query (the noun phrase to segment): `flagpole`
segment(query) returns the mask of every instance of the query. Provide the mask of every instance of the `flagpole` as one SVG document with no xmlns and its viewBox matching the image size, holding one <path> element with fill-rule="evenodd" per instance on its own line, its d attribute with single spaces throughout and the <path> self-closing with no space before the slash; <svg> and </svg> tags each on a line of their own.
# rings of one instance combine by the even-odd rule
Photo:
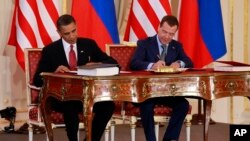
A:
<svg viewBox="0 0 250 141">
<path fill-rule="evenodd" d="M 67 13 L 67 0 L 63 0 L 62 3 L 62 13 L 65 14 Z"/>
</svg>

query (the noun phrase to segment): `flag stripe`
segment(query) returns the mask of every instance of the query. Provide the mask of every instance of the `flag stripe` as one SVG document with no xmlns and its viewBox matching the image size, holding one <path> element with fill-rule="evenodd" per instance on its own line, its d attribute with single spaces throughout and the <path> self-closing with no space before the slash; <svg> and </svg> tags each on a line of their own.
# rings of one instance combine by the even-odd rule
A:
<svg viewBox="0 0 250 141">
<path fill-rule="evenodd" d="M 170 16 L 172 12 L 171 13 L 171 9 L 170 2 L 166 2 L 166 0 L 160 0 L 161 5 L 164 7 L 164 8 L 166 14 L 167 12 Z M 164 12 L 157 12 L 160 13 L 164 13 Z M 170 1 L 171 0 L 169 0 L 169 1 Z"/>
<path fill-rule="evenodd" d="M 57 32 L 56 31 L 55 22 L 57 19 L 59 14 L 58 13 L 58 6 L 54 4 L 58 4 L 58 0 L 45 0 L 41 1 L 27 0 L 16 0 L 15 3 L 15 7 L 12 24 L 11 28 L 11 32 L 8 43 L 10 45 L 16 46 L 16 57 L 18 62 L 23 69 L 25 68 L 24 65 L 24 56 L 23 52 L 24 48 L 31 48 L 42 47 L 47 44 L 55 40 L 60 38 Z M 50 31 L 55 30 L 52 32 Z M 49 9 L 49 11 L 46 10 Z"/>
<path fill-rule="evenodd" d="M 222 16 L 221 9 L 219 0 L 207 1 L 209 0 L 199 0 L 199 4 L 201 8 L 200 9 L 200 20 L 201 24 L 200 29 L 201 27 L 201 33 L 205 43 L 214 61 L 215 60 L 219 58 L 224 55 L 226 51 L 225 44 L 224 34 Z M 216 10 L 211 10 L 211 9 L 215 9 Z"/>
<path fill-rule="evenodd" d="M 132 19 L 134 20 L 131 20 L 131 28 L 134 32 L 134 34 L 138 37 L 142 37 L 143 35 L 143 37 L 147 36 L 147 34 L 144 30 L 140 23 L 135 16 L 134 12 L 132 12 L 131 15 L 133 18 Z"/>
<path fill-rule="evenodd" d="M 73 0 L 72 3 L 72 14 L 75 18 L 77 22 L 78 27 L 78 35 L 84 37 L 90 38 L 95 40 L 100 48 L 104 51 L 105 51 L 105 45 L 108 43 L 119 43 L 119 38 L 116 19 L 115 14 L 115 12 L 113 0 L 106 0 L 102 2 L 93 0 L 86 0 L 82 1 L 78 0 Z"/>
<path fill-rule="evenodd" d="M 201 37 L 200 30 L 199 15 L 198 2 L 196 1 L 191 1 L 193 2 L 183 0 L 181 4 L 182 5 L 181 9 L 180 20 L 179 35 L 179 39 L 182 43 L 187 54 L 191 58 L 194 63 L 195 67 L 199 68 L 203 66 L 203 62 L 207 64 L 213 60 L 208 51 L 202 38 Z"/>
<path fill-rule="evenodd" d="M 45 7 L 45 3 L 44 3 L 41 1 L 37 1 L 37 5 L 40 5 L 38 6 L 39 16 L 41 20 L 41 23 L 39 24 L 43 24 L 45 29 L 43 30 L 45 30 L 47 34 L 47 39 L 43 42 L 45 46 L 46 45 L 52 41 L 57 40 L 55 39 L 59 39 L 58 38 L 57 34 L 58 35 L 56 27 L 56 20 L 59 16 L 55 8 L 54 10 L 48 9 L 51 11 L 47 11 L 47 9 L 49 8 Z M 57 13 L 53 14 L 49 13 L 50 12 L 54 12 L 54 11 Z M 52 18 L 50 15 L 54 15 L 55 17 Z M 47 20 L 42 20 L 42 19 L 46 19 Z M 55 6 L 50 6 L 53 7 Z M 56 15 L 58 16 L 55 16 Z"/>
<path fill-rule="evenodd" d="M 162 19 L 162 17 L 168 14 L 171 14 L 171 8 L 168 0 L 133 0 L 132 3 L 131 7 L 128 21 L 127 26 L 125 31 L 124 40 L 126 41 L 130 41 L 135 42 L 139 39 L 146 38 L 146 37 L 155 35 L 157 32 L 158 27 L 161 19 Z"/>
<path fill-rule="evenodd" d="M 226 48 L 224 35 L 222 19 L 220 5 L 219 6 L 220 1 L 218 0 L 211 1 L 207 0 L 182 0 L 181 3 L 180 16 L 179 39 L 182 43 L 186 52 L 193 62 L 195 67 L 200 68 L 212 62 L 220 57 L 226 53 Z"/>
<path fill-rule="evenodd" d="M 114 2 L 111 0 L 91 0 L 92 5 L 95 10 L 97 14 L 98 15 L 105 26 L 110 34 L 114 43 L 118 43 L 119 41 L 118 37 L 117 39 L 118 31 L 114 26 L 118 26 L 115 24 L 117 24 L 115 8 Z M 106 6 L 107 4 L 107 7 L 104 7 L 103 4 L 104 2 Z M 107 18 L 108 17 L 110 18 Z"/>
<path fill-rule="evenodd" d="M 137 0 L 134 1 L 133 12 L 135 16 L 135 19 L 137 19 L 139 23 L 140 27 L 141 25 L 144 31 L 145 31 L 147 35 L 151 35 L 155 33 L 155 31 L 154 26 L 150 23 L 150 19 L 147 16 L 142 7 L 138 2 Z M 141 24 L 142 23 L 144 24 Z"/>
<path fill-rule="evenodd" d="M 54 25 L 56 26 L 56 21 L 59 16 L 58 9 L 56 6 L 59 5 L 57 0 L 55 1 L 47 0 L 43 0 L 44 4 L 45 7 L 43 8 L 46 8 L 47 13 L 48 13 L 52 20 Z"/>
<path fill-rule="evenodd" d="M 37 2 L 33 0 L 30 0 L 28 1 L 33 11 L 36 16 L 35 18 L 36 18 L 37 25 L 39 28 L 38 27 L 39 34 L 36 36 L 40 36 L 44 45 L 45 45 L 52 42 L 52 41 L 49 36 L 47 32 L 41 19 L 40 14 L 38 10 L 39 9 L 37 5 Z M 44 4 L 39 4 L 40 6 Z"/>
<path fill-rule="evenodd" d="M 16 29 L 17 37 L 16 35 L 16 40 L 15 45 L 16 43 L 18 47 L 22 47 L 20 49 L 22 50 L 23 48 L 32 47 L 37 47 L 37 45 L 32 45 L 32 42 L 29 41 L 29 37 L 27 36 L 25 36 L 25 31 L 24 33 L 20 27 L 19 23 L 17 21 L 16 26 L 17 28 Z"/>
<path fill-rule="evenodd" d="M 20 16 L 19 14 L 23 15 L 20 17 L 18 17 L 17 22 L 19 22 L 20 27 L 23 31 L 27 37 L 28 37 L 27 34 L 31 34 L 28 32 L 32 32 L 34 35 L 31 37 L 33 38 L 27 38 L 31 41 L 29 42 L 37 42 L 34 44 L 31 43 L 32 46 L 38 46 L 38 44 L 42 44 L 42 40 L 40 36 L 39 37 L 39 32 L 36 20 L 36 17 L 33 11 L 28 2 L 28 1 L 23 0 L 19 0 L 18 7 L 18 13 L 16 13 Z M 28 28 L 29 27 L 31 28 Z M 27 28 L 29 29 L 26 29 Z"/>
<path fill-rule="evenodd" d="M 21 10 L 19 8 L 18 11 L 18 17 L 17 17 L 18 19 L 16 21 L 19 23 L 20 29 L 25 34 L 23 35 L 29 39 L 33 39 L 29 41 L 32 47 L 33 46 L 37 46 L 37 43 L 35 39 L 36 39 L 36 36 L 32 28 L 28 22 L 26 18 L 23 14 Z M 19 21 L 19 19 L 22 19 L 22 20 Z"/>
<path fill-rule="evenodd" d="M 159 22 L 160 21 L 157 16 L 154 10 L 151 6 L 149 2 L 150 1 L 138 1 L 141 6 L 143 9 L 143 10 L 147 16 L 147 18 L 150 20 L 148 20 L 154 28 L 155 32 L 157 29 L 158 25 L 157 25 Z"/>
</svg>

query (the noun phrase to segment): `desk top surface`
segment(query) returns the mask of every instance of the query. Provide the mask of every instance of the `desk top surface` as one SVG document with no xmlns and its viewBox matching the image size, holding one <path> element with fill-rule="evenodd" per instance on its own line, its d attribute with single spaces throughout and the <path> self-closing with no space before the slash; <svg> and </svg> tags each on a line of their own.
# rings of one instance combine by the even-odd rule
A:
<svg viewBox="0 0 250 141">
<path fill-rule="evenodd" d="M 231 72 L 215 71 L 212 69 L 190 69 L 188 70 L 176 73 L 157 73 L 150 71 L 125 71 L 127 72 L 122 71 L 119 75 L 111 76 L 88 76 L 78 75 L 75 73 L 54 73 L 44 72 L 40 75 L 44 76 L 63 77 L 68 78 L 68 77 L 76 79 L 119 79 L 119 78 L 124 79 L 124 77 L 131 79 L 136 77 L 137 78 L 153 78 L 151 77 L 158 78 L 163 78 L 170 77 L 168 78 L 175 77 L 208 77 L 225 76 L 250 75 L 250 71 L 237 72 L 235 71 Z"/>
</svg>

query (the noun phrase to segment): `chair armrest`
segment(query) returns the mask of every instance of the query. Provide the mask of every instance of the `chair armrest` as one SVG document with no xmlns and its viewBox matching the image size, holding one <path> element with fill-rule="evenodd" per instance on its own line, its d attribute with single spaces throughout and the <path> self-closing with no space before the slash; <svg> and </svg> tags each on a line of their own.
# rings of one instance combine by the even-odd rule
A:
<svg viewBox="0 0 250 141">
<path fill-rule="evenodd" d="M 29 84 L 28 83 L 28 87 L 32 89 L 39 90 L 41 90 L 41 87 L 37 87 L 33 85 Z"/>
</svg>

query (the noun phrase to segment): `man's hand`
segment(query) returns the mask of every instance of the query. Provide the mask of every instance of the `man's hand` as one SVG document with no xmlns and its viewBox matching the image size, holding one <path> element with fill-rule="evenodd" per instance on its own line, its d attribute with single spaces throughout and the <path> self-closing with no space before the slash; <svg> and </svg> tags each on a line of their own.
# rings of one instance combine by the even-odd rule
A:
<svg viewBox="0 0 250 141">
<path fill-rule="evenodd" d="M 165 61 L 160 60 L 155 63 L 153 65 L 151 69 L 156 70 L 161 67 L 164 66 L 165 66 Z"/>
<path fill-rule="evenodd" d="M 181 67 L 180 63 L 176 62 L 173 62 L 170 66 L 174 68 L 181 68 Z"/>
<path fill-rule="evenodd" d="M 56 72 L 57 73 L 58 72 L 62 73 L 67 72 L 71 71 L 70 70 L 68 67 L 61 65 L 56 69 L 55 73 Z"/>
</svg>

